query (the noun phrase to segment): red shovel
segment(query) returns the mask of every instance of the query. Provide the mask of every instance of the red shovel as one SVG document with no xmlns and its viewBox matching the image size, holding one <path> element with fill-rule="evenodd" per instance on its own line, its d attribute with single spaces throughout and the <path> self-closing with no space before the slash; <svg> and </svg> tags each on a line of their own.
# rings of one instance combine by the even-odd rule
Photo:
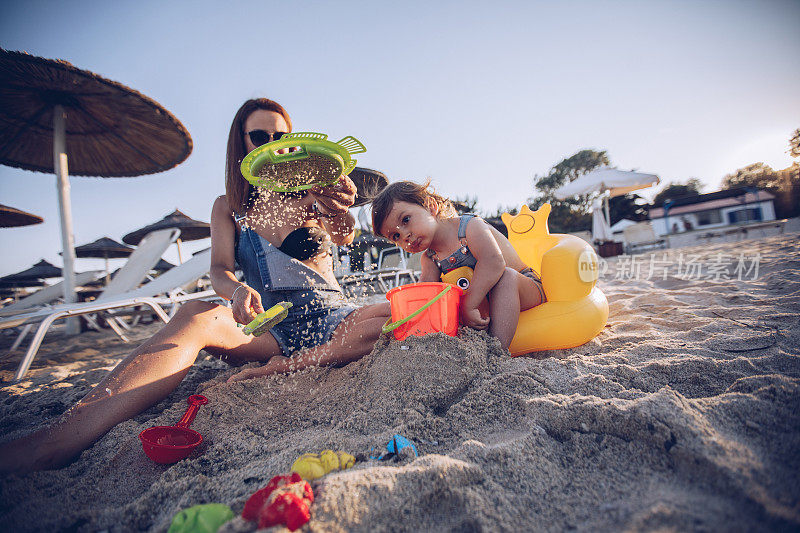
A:
<svg viewBox="0 0 800 533">
<path fill-rule="evenodd" d="M 203 440 L 202 436 L 197 432 L 188 428 L 194 419 L 201 405 L 207 404 L 209 400 L 201 395 L 191 395 L 187 401 L 190 405 L 181 419 L 175 426 L 156 426 L 142 431 L 139 435 L 145 454 L 155 462 L 163 464 L 171 464 L 186 458 Z"/>
</svg>

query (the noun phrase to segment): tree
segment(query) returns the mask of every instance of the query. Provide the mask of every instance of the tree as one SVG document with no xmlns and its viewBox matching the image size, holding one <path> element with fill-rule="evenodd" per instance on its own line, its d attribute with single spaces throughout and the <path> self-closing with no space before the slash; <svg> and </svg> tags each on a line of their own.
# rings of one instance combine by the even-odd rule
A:
<svg viewBox="0 0 800 533">
<path fill-rule="evenodd" d="M 697 196 L 701 194 L 702 184 L 697 178 L 691 178 L 684 184 L 673 182 L 666 185 L 653 199 L 653 206 L 662 206 L 665 200 L 693 196 Z"/>
<path fill-rule="evenodd" d="M 477 209 L 478 197 L 476 196 L 471 197 L 467 196 L 463 197 L 465 198 L 457 197 L 451 200 L 451 202 L 459 215 L 463 214 L 472 213 L 478 213 Z"/>
<path fill-rule="evenodd" d="M 770 191 L 774 193 L 779 189 L 778 174 L 768 165 L 758 162 L 739 169 L 733 173 L 727 175 L 722 179 L 721 189 L 730 189 L 740 187 L 753 187 Z"/>
<path fill-rule="evenodd" d="M 800 206 L 797 201 L 800 196 L 800 170 L 794 166 L 782 171 L 776 171 L 767 165 L 759 162 L 744 167 L 724 177 L 720 189 L 728 189 L 740 187 L 750 187 L 768 191 L 774 195 L 775 214 L 779 218 L 793 217 L 800 213 Z"/>
<path fill-rule="evenodd" d="M 630 193 L 625 195 L 614 197 L 609 200 L 609 212 L 611 225 L 623 219 L 627 219 L 635 221 L 642 221 L 647 219 L 648 215 L 648 208 L 646 200 L 636 194 Z"/>
<path fill-rule="evenodd" d="M 800 157 L 800 128 L 795 130 L 795 131 L 789 141 L 789 152 L 792 157 L 796 158 Z"/>
<path fill-rule="evenodd" d="M 559 187 L 574 180 L 597 167 L 611 164 L 606 151 L 597 151 L 589 149 L 584 149 L 552 166 L 547 175 L 541 176 L 535 176 L 535 189 L 539 191 L 540 195 L 527 201 L 532 210 L 538 209 L 543 203 L 550 203 L 552 208 L 549 220 L 550 228 L 556 232 L 571 232 L 591 229 L 591 217 L 589 213 L 593 196 L 589 195 L 563 200 L 556 199 L 553 192 Z"/>
</svg>

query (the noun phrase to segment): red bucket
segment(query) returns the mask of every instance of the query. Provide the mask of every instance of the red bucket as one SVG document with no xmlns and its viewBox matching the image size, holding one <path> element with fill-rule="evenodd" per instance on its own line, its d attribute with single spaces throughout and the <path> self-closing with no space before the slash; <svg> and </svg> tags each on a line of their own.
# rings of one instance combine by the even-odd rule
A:
<svg viewBox="0 0 800 533">
<path fill-rule="evenodd" d="M 450 336 L 456 336 L 458 331 L 460 302 L 464 291 L 455 285 L 438 282 L 422 282 L 396 287 L 388 292 L 385 297 L 390 301 L 392 322 L 386 324 L 383 328 L 384 334 L 393 331 L 396 339 L 401 341 L 410 335 L 420 336 L 436 332 L 442 332 Z"/>
</svg>

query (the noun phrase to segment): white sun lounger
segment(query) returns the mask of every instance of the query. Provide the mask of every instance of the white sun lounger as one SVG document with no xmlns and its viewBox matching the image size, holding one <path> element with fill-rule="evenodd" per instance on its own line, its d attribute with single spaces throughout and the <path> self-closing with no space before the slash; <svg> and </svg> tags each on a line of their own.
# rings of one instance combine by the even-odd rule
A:
<svg viewBox="0 0 800 533">
<path fill-rule="evenodd" d="M 210 253 L 199 254 L 186 263 L 172 269 L 155 280 L 138 289 L 136 287 L 145 277 L 168 247 L 176 240 L 180 233 L 176 228 L 149 233 L 99 297 L 93 302 L 56 305 L 49 308 L 42 308 L 0 319 L 0 330 L 20 326 L 24 327 L 10 351 L 15 350 L 35 324 L 40 324 L 14 379 L 20 379 L 28 369 L 50 325 L 59 318 L 93 314 L 144 305 L 149 306 L 162 321 L 167 322 L 169 317 L 160 305 L 178 304 L 188 299 L 213 296 L 209 291 L 186 298 L 177 299 L 176 294 L 181 288 L 197 280 L 210 269 Z M 112 316 L 107 321 L 112 330 L 125 341 L 129 341 L 120 328 L 123 323 Z"/>
<path fill-rule="evenodd" d="M 130 256 L 123 267 L 118 271 L 93 304 L 109 300 L 138 286 L 145 278 L 147 274 L 158 261 L 169 246 L 181 235 L 179 229 L 165 229 L 148 234 Z M 10 354 L 19 346 L 30 331 L 35 323 L 28 320 L 20 322 L 18 316 L 7 319 L 0 319 L 0 330 L 18 326 L 24 324 L 23 328 L 9 350 Z M 32 313 L 38 316 L 45 316 L 48 309 L 63 309 L 65 305 L 78 305 L 76 304 L 62 304 L 53 308 L 36 308 L 26 311 L 26 315 Z M 112 318 L 107 322 L 115 333 L 125 339 L 120 329 L 120 322 Z M 96 329 L 100 329 L 92 317 L 88 317 L 87 322 Z"/>
<path fill-rule="evenodd" d="M 55 284 L 43 288 L 15 302 L 5 306 L 0 309 L 0 317 L 8 316 L 32 311 L 42 306 L 54 303 L 63 296 L 64 292 L 63 286 L 64 282 L 62 281 Z M 87 271 L 75 275 L 75 285 L 78 287 L 99 279 L 104 275 L 104 271 Z"/>
<path fill-rule="evenodd" d="M 19 316 L 6 320 L 0 320 L 0 329 L 25 324 L 29 326 L 39 322 L 39 326 L 24 357 L 19 366 L 14 379 L 19 380 L 24 376 L 33 360 L 49 327 L 56 319 L 147 305 L 164 323 L 168 322 L 170 317 L 163 309 L 167 306 L 172 306 L 172 315 L 180 304 L 197 299 L 220 299 L 213 290 L 181 295 L 182 288 L 203 276 L 210 270 L 210 250 L 195 256 L 184 264 L 176 266 L 154 280 L 138 288 L 115 297 L 87 303 L 64 305 Z M 114 330 L 123 340 L 128 341 L 122 332 Z"/>
</svg>

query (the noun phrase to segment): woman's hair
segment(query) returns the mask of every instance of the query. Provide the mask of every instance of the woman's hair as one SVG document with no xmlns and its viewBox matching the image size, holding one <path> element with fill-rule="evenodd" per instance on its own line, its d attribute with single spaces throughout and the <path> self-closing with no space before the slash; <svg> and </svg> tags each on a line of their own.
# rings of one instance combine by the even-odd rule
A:
<svg viewBox="0 0 800 533">
<path fill-rule="evenodd" d="M 247 153 L 244 140 L 244 123 L 252 112 L 261 109 L 278 113 L 283 116 L 288 128 L 288 132 L 292 132 L 292 123 L 288 112 L 277 102 L 264 98 L 249 99 L 239 108 L 232 122 L 228 138 L 226 160 L 226 198 L 229 206 L 233 211 L 240 213 L 246 210 L 249 202 L 251 186 L 242 176 L 240 166 L 242 160 Z"/>
<path fill-rule="evenodd" d="M 390 184 L 375 196 L 372 202 L 372 223 L 375 234 L 385 237 L 381 233 L 380 228 L 391 211 L 395 203 L 400 201 L 418 205 L 426 209 L 433 205 L 437 207 L 437 218 L 450 218 L 458 215 L 450 200 L 435 192 L 429 179 L 423 184 L 419 184 L 409 181 L 401 181 Z"/>
</svg>

